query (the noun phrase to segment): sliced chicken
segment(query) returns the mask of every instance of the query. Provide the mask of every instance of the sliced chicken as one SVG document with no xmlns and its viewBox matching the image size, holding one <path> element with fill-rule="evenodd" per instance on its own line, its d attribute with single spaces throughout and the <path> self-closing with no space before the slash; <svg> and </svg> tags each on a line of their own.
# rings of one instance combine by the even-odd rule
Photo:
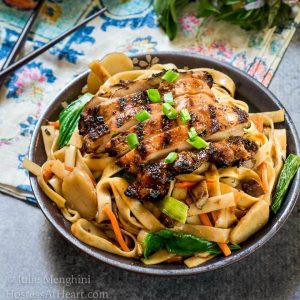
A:
<svg viewBox="0 0 300 300">
<path fill-rule="evenodd" d="M 106 146 L 105 150 L 110 153 L 111 156 L 121 156 L 130 151 L 130 149 L 126 139 L 127 135 L 131 133 L 136 133 L 138 137 L 139 141 L 146 140 L 155 135 L 161 133 L 177 126 L 183 125 L 179 118 L 172 120 L 168 119 L 165 115 L 161 114 L 155 114 L 149 119 L 132 127 L 126 131 L 122 132 L 111 139 Z M 201 94 L 179 96 L 175 100 L 175 107 L 178 112 L 184 108 L 188 109 L 191 112 L 198 109 L 201 106 L 207 105 L 215 102 L 215 99 L 208 95 L 204 93 L 200 93 Z"/>
<path fill-rule="evenodd" d="M 249 126 L 248 118 L 248 114 L 244 111 L 233 105 L 228 105 L 216 103 L 208 103 L 190 112 L 191 120 L 189 125 L 183 125 L 172 128 L 168 130 L 162 130 L 162 132 L 141 142 L 139 146 L 135 149 L 130 151 L 119 159 L 118 164 L 124 168 L 127 172 L 136 173 L 140 170 L 140 166 L 152 160 L 163 158 L 168 153 L 172 151 L 181 151 L 191 149 L 193 148 L 187 141 L 189 128 L 194 127 L 198 135 L 204 138 L 208 141 L 212 141 L 216 140 L 225 139 L 231 136 L 238 136 L 243 134 L 243 128 Z"/>
<path fill-rule="evenodd" d="M 250 158 L 257 152 L 258 148 L 255 142 L 249 140 L 241 137 L 230 137 L 229 139 L 214 143 L 210 143 L 209 147 L 205 149 L 179 152 L 177 158 L 174 163 L 168 164 L 161 160 L 145 165 L 141 171 L 137 175 L 136 181 L 127 188 L 126 195 L 129 197 L 144 200 L 154 200 L 162 197 L 167 193 L 170 182 L 176 175 L 190 173 L 200 167 L 203 163 L 208 161 L 223 166 L 230 166 Z"/>
<path fill-rule="evenodd" d="M 112 136 L 124 131 L 138 123 L 135 116 L 141 109 L 145 110 L 152 114 L 161 114 L 161 104 L 151 104 L 138 107 L 133 107 L 119 114 L 117 114 L 111 118 L 105 123 L 103 117 L 98 115 L 96 107 L 84 121 L 80 120 L 79 125 L 79 132 L 81 135 L 85 134 L 83 138 L 83 146 L 86 152 L 89 153 L 95 152 L 102 145 L 101 151 L 105 147 L 106 143 L 112 138 Z"/>
<path fill-rule="evenodd" d="M 87 153 L 98 152 L 103 152 L 105 145 L 112 136 L 135 125 L 133 112 L 136 113 L 151 104 L 146 92 L 148 88 L 158 87 L 162 95 L 167 92 L 172 92 L 174 97 L 186 94 L 195 94 L 200 93 L 202 98 L 211 99 L 214 97 L 210 89 L 212 82 L 211 76 L 205 72 L 195 72 L 190 71 L 180 74 L 179 78 L 173 83 L 168 83 L 164 81 L 156 74 L 157 77 L 152 77 L 148 79 L 144 79 L 131 82 L 126 82 L 114 85 L 110 96 L 115 98 L 105 98 L 106 94 L 100 97 L 96 97 L 90 102 L 86 106 L 81 116 L 79 124 L 79 133 L 84 136 L 84 147 Z M 118 130 L 113 130 L 111 125 L 117 122 L 122 123 L 122 126 L 117 126 Z M 183 100 L 180 100 L 181 106 L 179 107 L 184 107 Z M 102 139 L 100 137 L 107 135 Z"/>
</svg>

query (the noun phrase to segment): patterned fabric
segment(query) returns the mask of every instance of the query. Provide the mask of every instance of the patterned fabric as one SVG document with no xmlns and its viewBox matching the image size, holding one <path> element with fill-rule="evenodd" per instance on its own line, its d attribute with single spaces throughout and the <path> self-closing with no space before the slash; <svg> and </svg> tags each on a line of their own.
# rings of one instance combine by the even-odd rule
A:
<svg viewBox="0 0 300 300">
<path fill-rule="evenodd" d="M 174 41 L 170 42 L 167 37 L 159 27 L 150 0 L 133 0 L 125 2 L 118 0 L 48 0 L 43 7 L 23 52 L 27 52 L 40 46 L 105 5 L 108 9 L 104 16 L 97 18 L 45 53 L 19 70 L 9 78 L 1 88 L 0 95 L 0 190 L 21 199 L 35 202 L 28 179 L 28 173 L 22 167 L 22 162 L 27 155 L 31 135 L 41 112 L 58 91 L 64 87 L 73 77 L 85 70 L 90 61 L 112 51 L 121 51 L 133 56 L 138 53 L 165 50 L 182 50 L 195 52 L 227 62 L 243 70 L 267 86 L 270 81 L 293 34 L 300 18 L 300 14 L 294 16 L 287 28 L 273 29 L 263 31 L 258 33 L 248 32 L 229 24 L 211 19 L 197 19 L 195 15 L 195 7 L 191 5 L 183 11 L 179 21 L 181 27 L 178 35 Z M 31 12 L 8 7 L 4 2 L 0 2 L 0 65 L 2 65 Z M 143 67 L 152 63 L 149 56 L 147 61 L 134 62 Z"/>
</svg>

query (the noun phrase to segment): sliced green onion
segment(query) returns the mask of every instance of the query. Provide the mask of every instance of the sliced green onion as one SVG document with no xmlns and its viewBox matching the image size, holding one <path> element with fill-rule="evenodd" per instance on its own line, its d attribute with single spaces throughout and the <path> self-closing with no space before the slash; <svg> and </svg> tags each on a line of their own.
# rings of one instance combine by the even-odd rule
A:
<svg viewBox="0 0 300 300">
<path fill-rule="evenodd" d="M 168 118 L 172 120 L 177 118 L 177 111 L 168 103 L 163 103 L 162 108 L 163 112 Z"/>
<path fill-rule="evenodd" d="M 176 160 L 178 155 L 177 154 L 176 152 L 170 152 L 167 156 L 164 161 L 167 163 L 172 163 Z"/>
<path fill-rule="evenodd" d="M 253 121 L 251 121 L 250 124 L 251 124 L 249 128 L 244 128 L 243 130 L 245 134 L 252 134 L 258 131 Z"/>
<path fill-rule="evenodd" d="M 191 145 L 197 149 L 206 148 L 208 145 L 208 143 L 200 137 L 198 136 L 194 137 L 196 138 L 190 139 L 185 140 Z"/>
<path fill-rule="evenodd" d="M 171 70 L 168 70 L 162 77 L 163 80 L 165 80 L 170 83 L 176 80 L 179 76 L 179 74 Z"/>
<path fill-rule="evenodd" d="M 186 123 L 190 121 L 191 119 L 191 117 L 188 110 L 186 109 L 182 109 L 180 112 L 180 117 L 183 123 Z"/>
<path fill-rule="evenodd" d="M 194 140 L 198 135 L 194 127 L 191 127 L 188 133 L 189 138 L 190 140 Z"/>
<path fill-rule="evenodd" d="M 167 93 L 165 94 L 164 95 L 164 102 L 168 103 L 173 106 L 174 104 L 175 106 L 175 104 L 172 93 Z"/>
<path fill-rule="evenodd" d="M 151 102 L 156 103 L 162 102 L 161 101 L 161 97 L 159 91 L 156 89 L 148 89 L 147 92 L 147 94 Z"/>
<path fill-rule="evenodd" d="M 127 135 L 127 141 L 130 148 L 132 149 L 136 148 L 139 144 L 139 142 L 136 134 L 135 133 L 131 133 Z"/>
<path fill-rule="evenodd" d="M 294 154 L 289 154 L 289 155 L 285 161 L 282 171 L 281 171 L 277 185 L 275 194 L 273 198 L 271 207 L 273 212 L 277 213 L 281 206 L 284 199 L 286 193 L 291 182 L 297 171 L 300 166 L 300 157 Z"/>
<path fill-rule="evenodd" d="M 141 110 L 140 112 L 136 114 L 135 119 L 136 117 L 137 121 L 142 122 L 146 120 L 151 118 L 151 114 L 149 113 L 145 110 Z"/>
<path fill-rule="evenodd" d="M 159 206 L 162 212 L 171 218 L 183 224 L 186 222 L 187 214 L 188 210 L 188 206 L 182 202 L 170 196 L 166 196 L 163 200 L 160 201 Z"/>
</svg>

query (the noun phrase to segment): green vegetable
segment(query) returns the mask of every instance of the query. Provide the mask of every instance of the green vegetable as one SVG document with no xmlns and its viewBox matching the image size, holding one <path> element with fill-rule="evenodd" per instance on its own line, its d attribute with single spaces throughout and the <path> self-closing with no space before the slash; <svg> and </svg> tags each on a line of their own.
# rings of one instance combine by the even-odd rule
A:
<svg viewBox="0 0 300 300">
<path fill-rule="evenodd" d="M 140 112 L 136 114 L 135 118 L 140 122 L 142 122 L 146 120 L 151 118 L 151 114 L 149 113 L 145 110 L 141 110 Z"/>
<path fill-rule="evenodd" d="M 170 83 L 176 80 L 179 76 L 179 74 L 171 70 L 168 70 L 162 77 L 162 79 Z"/>
<path fill-rule="evenodd" d="M 163 113 L 170 119 L 172 120 L 177 118 L 177 111 L 168 103 L 163 103 L 162 108 Z"/>
<path fill-rule="evenodd" d="M 178 29 L 177 14 L 190 2 L 192 1 L 188 0 L 154 0 L 153 2 L 153 6 L 156 13 L 157 13 L 159 22 L 161 26 L 165 31 L 170 39 L 172 41 L 175 37 Z"/>
<path fill-rule="evenodd" d="M 220 254 L 221 251 L 216 243 L 208 241 L 199 237 L 189 234 L 182 233 L 167 229 L 164 229 L 159 231 L 149 233 L 146 237 L 143 242 L 144 252 L 144 257 L 147 258 L 153 253 L 163 248 L 167 250 L 168 252 L 177 254 L 178 255 L 189 255 L 201 252 L 208 252 L 211 254 Z M 240 246 L 236 245 L 229 245 L 230 250 L 236 250 L 240 249 Z"/>
<path fill-rule="evenodd" d="M 208 143 L 200 137 L 198 136 L 197 136 L 192 139 L 187 139 L 186 141 L 191 145 L 197 149 L 206 148 L 208 145 Z"/>
<path fill-rule="evenodd" d="M 288 23 L 291 12 L 291 7 L 282 0 L 249 0 L 245 1 L 233 0 L 217 0 L 213 1 L 207 0 L 196 0 L 196 12 L 198 17 L 206 17 L 213 16 L 218 20 L 223 20 L 239 26 L 244 29 L 259 31 L 265 28 L 270 28 L 274 26 L 283 26 Z M 154 0 L 153 5 L 158 17 L 159 22 L 171 41 L 175 38 L 178 28 L 178 15 L 184 7 L 188 5 L 193 0 Z"/>
<path fill-rule="evenodd" d="M 178 156 L 176 152 L 170 152 L 167 157 L 166 157 L 164 161 L 167 163 L 172 163 L 176 160 Z"/>
<path fill-rule="evenodd" d="M 300 157 L 296 155 L 292 154 L 290 154 L 285 161 L 284 165 L 279 177 L 278 183 L 277 183 L 275 195 L 274 195 L 271 207 L 273 212 L 277 213 L 280 208 L 282 204 L 282 202 L 290 184 L 297 171 L 300 166 Z"/>
<path fill-rule="evenodd" d="M 245 128 L 243 129 L 244 133 L 248 134 L 252 134 L 258 131 L 254 123 L 254 122 L 251 121 L 250 124 L 251 124 L 249 128 Z"/>
<path fill-rule="evenodd" d="M 86 103 L 92 99 L 94 95 L 90 94 L 91 93 L 86 93 L 78 99 L 69 104 L 65 109 L 60 112 L 59 117 L 60 127 L 59 131 L 58 144 L 60 148 L 61 148 L 68 144 L 74 131 L 78 124 L 81 112 L 82 112 L 84 107 Z"/>
<path fill-rule="evenodd" d="M 187 216 L 188 206 L 182 202 L 170 196 L 166 196 L 165 198 L 160 201 L 158 205 L 162 212 L 171 218 L 183 224 L 185 223 Z"/>
<path fill-rule="evenodd" d="M 188 110 L 186 109 L 182 109 L 180 112 L 180 117 L 183 123 L 186 123 L 190 121 L 191 119 L 191 117 Z"/>
<path fill-rule="evenodd" d="M 156 89 L 148 89 L 147 92 L 147 94 L 151 102 L 156 103 L 162 102 L 161 101 L 161 97 L 159 91 Z"/>
<path fill-rule="evenodd" d="M 139 144 L 139 142 L 136 134 L 135 133 L 131 133 L 127 135 L 127 142 L 130 148 L 132 149 L 136 148 Z"/>
<path fill-rule="evenodd" d="M 191 127 L 188 133 L 189 139 L 192 140 L 193 140 L 198 136 L 196 131 L 194 127 Z"/>
<path fill-rule="evenodd" d="M 175 106 L 175 104 L 172 93 L 167 93 L 165 94 L 164 95 L 164 102 L 168 103 L 173 106 L 174 104 Z"/>
</svg>

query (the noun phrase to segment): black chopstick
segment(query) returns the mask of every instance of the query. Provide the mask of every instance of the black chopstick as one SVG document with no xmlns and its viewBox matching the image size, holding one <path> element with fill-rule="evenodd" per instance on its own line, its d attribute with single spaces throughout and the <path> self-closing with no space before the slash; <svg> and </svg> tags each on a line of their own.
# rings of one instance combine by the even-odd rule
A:
<svg viewBox="0 0 300 300">
<path fill-rule="evenodd" d="M 94 14 L 84 20 L 70 29 L 64 32 L 54 39 L 37 49 L 29 53 L 23 57 L 19 59 L 19 60 L 0 72 L 0 81 L 2 80 L 8 75 L 35 58 L 50 48 L 75 31 L 79 28 L 87 23 L 96 17 L 102 14 L 106 11 L 105 7 Z"/>
<path fill-rule="evenodd" d="M 26 40 L 28 34 L 44 2 L 44 0 L 40 0 L 32 12 L 20 34 L 14 46 L 9 55 L 6 59 L 4 63 L 1 68 L 1 71 L 5 69 L 15 61 L 15 59 L 23 45 Z"/>
</svg>

